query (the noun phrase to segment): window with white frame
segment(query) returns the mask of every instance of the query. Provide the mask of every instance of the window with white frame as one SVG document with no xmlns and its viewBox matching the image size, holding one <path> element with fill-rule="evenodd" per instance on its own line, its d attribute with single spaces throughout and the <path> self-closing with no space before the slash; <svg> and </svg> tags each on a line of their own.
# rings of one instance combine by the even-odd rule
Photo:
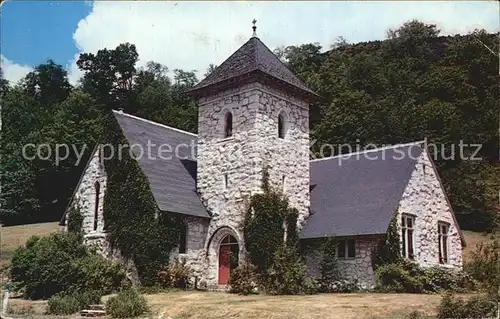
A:
<svg viewBox="0 0 500 319">
<path fill-rule="evenodd" d="M 439 263 L 444 264 L 448 263 L 448 240 L 449 224 L 443 222 L 439 222 L 438 225 L 438 231 L 439 259 Z"/>
<path fill-rule="evenodd" d="M 356 257 L 356 253 L 355 240 L 353 239 L 350 239 L 346 240 L 339 240 L 337 246 L 337 255 L 338 259 L 353 259 Z"/>
<path fill-rule="evenodd" d="M 401 227 L 402 233 L 402 253 L 403 257 L 413 260 L 415 256 L 414 248 L 415 246 L 415 227 L 414 229 L 415 221 L 415 217 L 408 215 L 402 215 Z"/>
</svg>

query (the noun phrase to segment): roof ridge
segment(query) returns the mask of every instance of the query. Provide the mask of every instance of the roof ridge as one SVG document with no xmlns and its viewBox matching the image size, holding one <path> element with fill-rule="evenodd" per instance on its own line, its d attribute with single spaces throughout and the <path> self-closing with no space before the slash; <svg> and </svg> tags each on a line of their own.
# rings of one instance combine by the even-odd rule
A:
<svg viewBox="0 0 500 319">
<path fill-rule="evenodd" d="M 194 136 L 198 137 L 197 136 L 197 134 L 189 132 L 176 128 L 159 123 L 149 120 L 133 115 L 129 114 L 119 110 L 112 110 L 113 113 L 126 116 L 135 119 L 140 120 L 147 123 L 155 125 L 172 130 L 178 132 Z"/>
<path fill-rule="evenodd" d="M 237 49 L 219 65 L 218 65 L 214 71 L 197 83 L 191 88 L 190 88 L 186 91 L 192 91 L 199 88 L 203 88 L 212 84 L 204 84 L 200 86 L 201 83 L 209 81 L 213 76 L 214 78 L 217 74 L 217 68 L 221 67 L 234 56 L 236 55 L 241 48 L 250 43 L 250 41 L 254 38 L 250 38 L 243 44 Z"/>
<path fill-rule="evenodd" d="M 327 160 L 333 159 L 341 157 L 350 157 L 354 155 L 358 155 L 373 152 L 378 152 L 384 150 L 393 149 L 397 148 L 411 146 L 426 143 L 426 140 L 422 140 L 418 141 L 407 143 L 391 145 L 386 146 L 378 148 L 365 150 L 363 151 L 349 153 L 326 157 L 315 159 L 311 159 L 310 162 L 322 161 Z"/>
<path fill-rule="evenodd" d="M 262 44 L 267 51 L 276 59 L 281 63 L 281 65 L 293 75 L 299 82 L 301 84 L 305 87 L 309 89 L 307 85 L 287 66 L 287 64 L 280 60 L 272 50 L 268 47 L 258 38 L 257 38 Z M 284 81 L 292 85 L 296 85 L 288 81 L 282 79 L 282 81 Z"/>
</svg>

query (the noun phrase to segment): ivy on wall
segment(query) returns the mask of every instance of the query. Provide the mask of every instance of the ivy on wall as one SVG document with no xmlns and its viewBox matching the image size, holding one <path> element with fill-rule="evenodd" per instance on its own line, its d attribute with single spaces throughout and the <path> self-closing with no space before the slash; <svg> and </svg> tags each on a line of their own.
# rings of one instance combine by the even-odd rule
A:
<svg viewBox="0 0 500 319">
<path fill-rule="evenodd" d="M 397 223 L 398 211 L 397 208 L 389 225 L 387 233 L 383 237 L 379 242 L 378 246 L 373 253 L 372 264 L 373 269 L 375 270 L 382 265 L 397 263 L 402 259 L 401 255 L 400 240 L 399 228 Z"/>
<path fill-rule="evenodd" d="M 129 155 L 129 148 L 124 146 L 120 156 L 110 156 L 111 148 L 103 148 L 104 162 L 107 175 L 107 189 L 104 199 L 104 210 L 105 228 L 111 245 L 119 249 L 124 257 L 133 261 L 137 269 L 141 283 L 145 285 L 153 285 L 157 279 L 157 274 L 164 265 L 168 264 L 170 252 L 176 247 L 179 241 L 180 220 L 175 217 L 161 213 L 152 194 L 149 183 L 136 160 Z M 106 128 L 103 141 L 112 145 L 116 153 L 119 145 L 128 145 L 128 144 L 114 116 L 111 112 L 106 119 Z"/>
<path fill-rule="evenodd" d="M 255 267 L 256 277 L 259 285 L 271 294 L 294 294 L 303 293 L 308 290 L 308 282 L 306 278 L 306 268 L 302 260 L 298 247 L 297 219 L 298 215 L 297 209 L 290 207 L 287 198 L 281 193 L 271 188 L 269 184 L 269 175 L 266 167 L 263 172 L 263 181 L 262 185 L 263 193 L 252 195 L 246 213 L 243 227 L 247 256 L 251 264 Z"/>
<path fill-rule="evenodd" d="M 71 207 L 69 208 L 67 217 L 68 221 L 67 225 L 68 229 L 69 232 L 73 232 L 78 233 L 82 231 L 83 221 L 84 218 L 81 212 L 79 205 L 71 205 Z"/>
<path fill-rule="evenodd" d="M 296 209 L 290 208 L 287 199 L 280 192 L 273 190 L 269 184 L 269 177 L 268 170 L 264 168 L 262 187 L 264 193 L 255 194 L 251 197 L 245 217 L 243 229 L 246 249 L 249 254 L 250 262 L 256 267 L 258 272 L 263 274 L 272 264 L 274 255 L 280 246 L 284 244 L 285 229 L 284 225 L 286 221 L 287 237 L 287 241 L 291 242 L 297 238 L 296 229 L 297 213 Z"/>
</svg>

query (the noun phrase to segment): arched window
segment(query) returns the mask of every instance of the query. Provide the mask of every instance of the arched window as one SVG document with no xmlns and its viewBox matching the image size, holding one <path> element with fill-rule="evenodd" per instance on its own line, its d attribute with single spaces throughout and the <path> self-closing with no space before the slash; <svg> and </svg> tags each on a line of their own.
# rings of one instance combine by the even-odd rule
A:
<svg viewBox="0 0 500 319">
<path fill-rule="evenodd" d="M 183 223 L 182 222 L 180 231 L 179 254 L 185 254 L 187 250 L 187 225 Z"/>
<path fill-rule="evenodd" d="M 99 206 L 100 188 L 100 184 L 97 180 L 94 185 L 95 187 L 95 199 L 94 218 L 94 222 L 93 229 L 94 231 L 97 230 L 99 213 Z"/>
<path fill-rule="evenodd" d="M 278 117 L 278 137 L 282 139 L 286 138 L 285 137 L 287 126 L 285 115 L 282 113 L 280 113 Z"/>
<path fill-rule="evenodd" d="M 224 137 L 230 137 L 232 136 L 233 124 L 233 117 L 231 112 L 227 112 L 225 115 L 224 124 Z"/>
</svg>

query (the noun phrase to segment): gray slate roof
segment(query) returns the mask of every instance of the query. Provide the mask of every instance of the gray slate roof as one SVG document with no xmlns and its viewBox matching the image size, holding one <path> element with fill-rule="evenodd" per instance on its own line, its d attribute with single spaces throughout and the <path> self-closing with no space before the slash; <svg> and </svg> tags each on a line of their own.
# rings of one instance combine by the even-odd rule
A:
<svg viewBox="0 0 500 319">
<path fill-rule="evenodd" d="M 311 190 L 310 196 L 311 208 L 311 215 L 308 219 L 300 238 L 316 238 L 330 235 L 341 236 L 367 235 L 382 234 L 386 232 L 416 163 L 416 159 L 422 153 L 422 147 L 419 142 L 412 145 L 407 144 L 396 148 L 388 148 L 366 153 L 370 157 L 379 159 L 371 160 L 363 154 L 359 156 L 353 155 L 349 158 L 335 157 L 327 159 L 314 160 L 310 162 Z M 411 155 L 400 159 L 400 152 Z M 384 160 L 381 153 L 385 153 L 385 160 Z"/>
<path fill-rule="evenodd" d="M 196 192 L 196 149 L 197 135 L 152 122 L 133 116 L 114 111 L 115 116 L 129 144 L 140 144 L 145 153 L 138 161 L 141 168 L 149 180 L 153 195 L 161 211 L 171 212 L 201 217 L 209 217 L 208 212 L 202 204 Z M 159 159 L 158 147 L 162 144 L 170 145 L 172 152 L 166 153 L 167 147 L 163 146 L 163 158 L 172 155 L 171 159 Z M 147 156 L 147 140 L 151 141 L 150 156 Z M 187 145 L 179 148 L 179 153 L 175 155 L 175 147 L 181 144 Z M 191 143 L 193 143 L 195 154 L 191 154 Z"/>
<path fill-rule="evenodd" d="M 274 54 L 269 48 L 256 37 L 252 37 L 203 80 L 193 87 L 190 91 L 195 91 L 253 72 L 260 71 L 272 77 L 285 82 L 299 89 L 316 96 L 317 94 L 311 90 L 284 65 Z"/>
</svg>

